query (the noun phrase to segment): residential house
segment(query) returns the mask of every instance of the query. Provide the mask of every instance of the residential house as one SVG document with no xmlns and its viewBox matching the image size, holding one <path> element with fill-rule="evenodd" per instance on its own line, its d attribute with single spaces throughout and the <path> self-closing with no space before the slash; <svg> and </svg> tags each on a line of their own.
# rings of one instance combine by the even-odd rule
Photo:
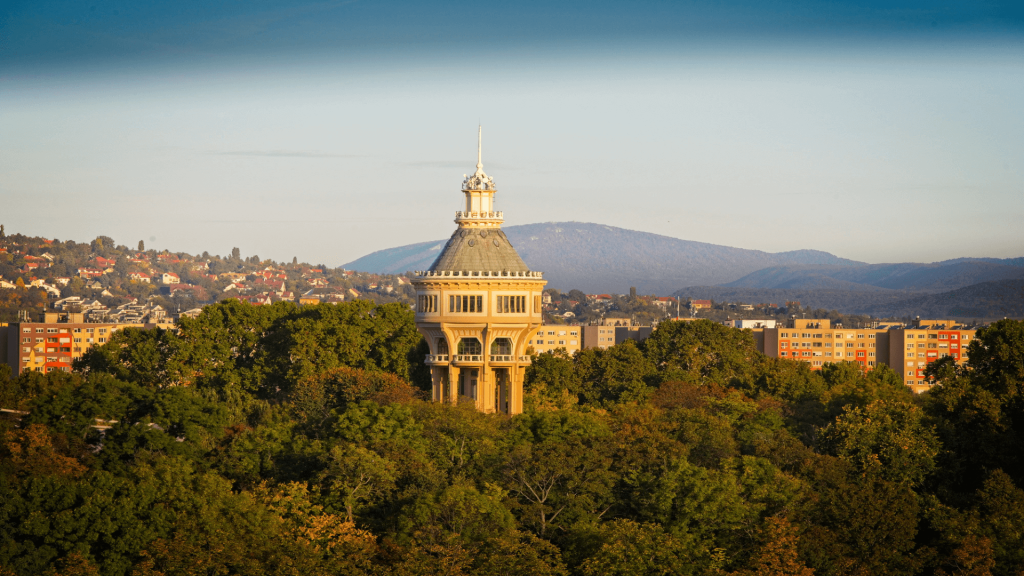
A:
<svg viewBox="0 0 1024 576">
<path fill-rule="evenodd" d="M 657 306 L 663 310 L 666 311 L 676 306 L 676 299 L 672 297 L 657 297 L 651 301 L 651 304 Z"/>
</svg>

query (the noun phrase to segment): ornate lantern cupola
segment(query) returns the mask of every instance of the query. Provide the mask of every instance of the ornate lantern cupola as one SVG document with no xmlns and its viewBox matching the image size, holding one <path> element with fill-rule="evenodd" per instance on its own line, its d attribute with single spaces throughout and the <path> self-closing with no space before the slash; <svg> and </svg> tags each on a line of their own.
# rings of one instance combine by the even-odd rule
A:
<svg viewBox="0 0 1024 576">
<path fill-rule="evenodd" d="M 465 195 L 465 210 L 457 212 L 455 222 L 461 227 L 500 227 L 503 221 L 503 214 L 494 210 L 494 196 L 496 191 L 493 179 L 484 172 L 482 161 L 482 125 L 478 130 L 478 160 L 475 173 L 468 176 L 464 175 L 462 190 Z"/>
</svg>

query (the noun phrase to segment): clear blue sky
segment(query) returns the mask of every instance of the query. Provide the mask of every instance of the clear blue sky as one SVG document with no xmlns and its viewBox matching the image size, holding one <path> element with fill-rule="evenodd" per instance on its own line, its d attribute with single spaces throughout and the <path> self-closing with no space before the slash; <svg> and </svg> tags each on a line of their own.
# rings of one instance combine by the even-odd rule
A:
<svg viewBox="0 0 1024 576">
<path fill-rule="evenodd" d="M 499 3 L 194 1 L 128 2 L 34 0 L 4 4 L 0 12 L 0 220 L 8 230 L 81 241 L 105 234 L 124 244 L 225 254 L 235 245 L 246 255 L 342 264 L 374 250 L 449 236 L 463 174 L 474 169 L 477 122 L 484 123 L 484 166 L 498 183 L 498 206 L 511 224 L 571 220 L 595 222 L 699 241 L 771 251 L 813 248 L 868 262 L 933 261 L 969 256 L 1015 257 L 1024 253 L 1024 2 L 503 2 Z"/>
</svg>

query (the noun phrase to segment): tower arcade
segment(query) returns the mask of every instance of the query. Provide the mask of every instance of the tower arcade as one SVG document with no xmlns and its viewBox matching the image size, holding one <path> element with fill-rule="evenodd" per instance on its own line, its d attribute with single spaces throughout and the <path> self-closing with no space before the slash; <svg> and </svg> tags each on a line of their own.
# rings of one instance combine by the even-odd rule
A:
<svg viewBox="0 0 1024 576">
<path fill-rule="evenodd" d="M 541 273 L 529 270 L 502 231 L 503 213 L 494 210 L 495 184 L 482 169 L 482 129 L 478 134 L 478 161 L 475 173 L 465 177 L 462 187 L 466 209 L 455 212 L 457 228 L 428 271 L 415 272 L 412 283 L 416 290 L 416 326 L 431 348 L 426 360 L 432 375 L 432 397 L 434 401 L 456 403 L 460 396 L 471 399 L 482 412 L 522 413 L 523 377 L 531 358 L 524 353 L 530 335 L 542 322 L 541 294 L 546 283 Z"/>
</svg>

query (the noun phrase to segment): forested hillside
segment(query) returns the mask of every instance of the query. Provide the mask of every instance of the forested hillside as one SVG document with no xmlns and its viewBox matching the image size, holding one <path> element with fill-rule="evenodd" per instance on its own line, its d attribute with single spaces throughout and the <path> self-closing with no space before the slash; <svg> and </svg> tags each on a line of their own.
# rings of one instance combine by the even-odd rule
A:
<svg viewBox="0 0 1024 576">
<path fill-rule="evenodd" d="M 1024 395 L 1024 323 L 1004 320 L 978 332 L 965 370 L 943 360 L 928 369 L 937 386 L 916 397 L 884 365 L 864 375 L 852 364 L 828 365 L 821 371 L 756 353 L 753 335 L 706 321 L 662 323 L 648 340 L 575 355 L 539 355 L 528 371 L 526 413 L 511 417 L 427 402 L 422 343 L 406 306 L 364 302 L 302 307 L 285 302 L 259 307 L 233 301 L 208 306 L 196 319 L 182 318 L 179 331 L 125 329 L 82 359 L 73 373 L 0 375 L 0 406 L 8 410 L 0 428 L 0 575 L 380 574 L 567 575 L 1019 575 L 1024 568 Z"/>
</svg>

